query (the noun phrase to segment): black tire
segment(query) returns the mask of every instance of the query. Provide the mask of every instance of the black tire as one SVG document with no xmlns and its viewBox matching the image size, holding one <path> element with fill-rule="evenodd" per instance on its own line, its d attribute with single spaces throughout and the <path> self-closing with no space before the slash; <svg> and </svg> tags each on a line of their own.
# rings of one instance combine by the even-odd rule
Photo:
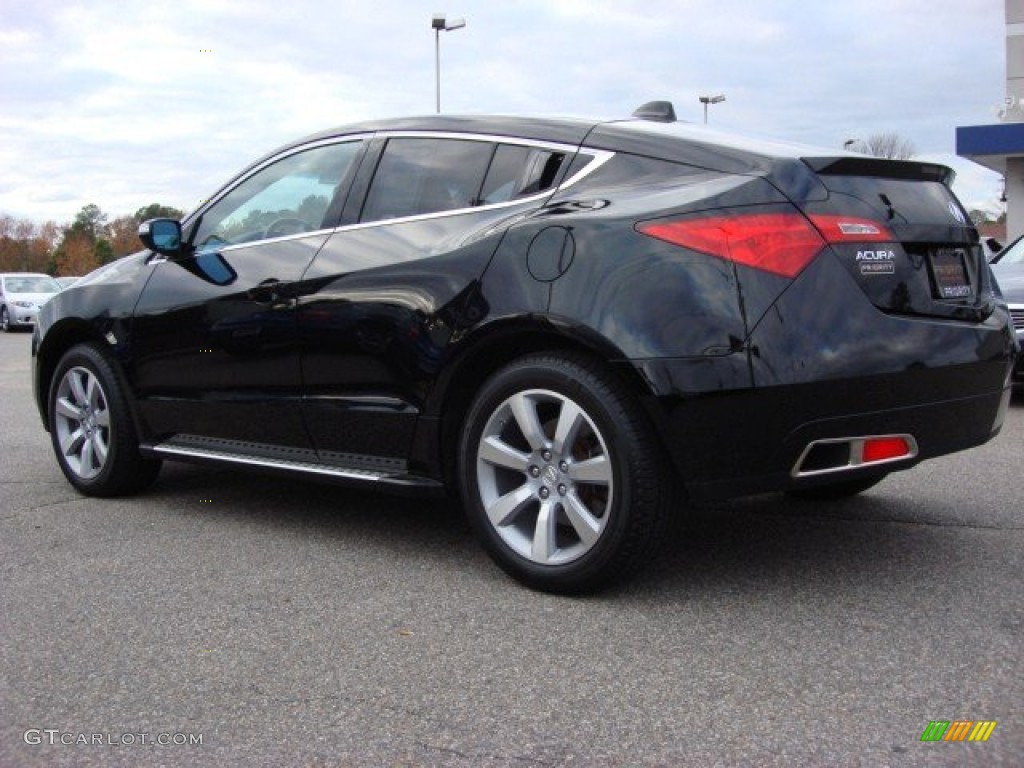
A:
<svg viewBox="0 0 1024 768">
<path fill-rule="evenodd" d="M 5 333 L 9 333 L 13 332 L 14 328 L 10 322 L 8 310 L 6 306 L 0 307 L 0 327 Z"/>
<path fill-rule="evenodd" d="M 795 498 L 807 500 L 820 501 L 838 500 L 859 494 L 873 487 L 879 483 L 886 477 L 888 473 L 834 482 L 824 485 L 806 488 L 790 489 L 786 493 Z"/>
<path fill-rule="evenodd" d="M 490 556 L 510 575 L 534 589 L 566 594 L 591 592 L 640 569 L 650 561 L 663 536 L 676 487 L 659 442 L 632 392 L 599 364 L 583 356 L 550 353 L 525 357 L 496 372 L 480 389 L 466 417 L 459 449 L 460 491 L 471 524 Z"/>
<path fill-rule="evenodd" d="M 142 457 L 138 450 L 139 442 L 129 410 L 124 388 L 114 367 L 97 347 L 90 344 L 80 344 L 67 351 L 55 369 L 48 397 L 48 412 L 51 440 L 59 466 L 70 483 L 85 495 L 106 497 L 132 494 L 142 490 L 154 481 L 160 469 L 161 461 Z"/>
</svg>

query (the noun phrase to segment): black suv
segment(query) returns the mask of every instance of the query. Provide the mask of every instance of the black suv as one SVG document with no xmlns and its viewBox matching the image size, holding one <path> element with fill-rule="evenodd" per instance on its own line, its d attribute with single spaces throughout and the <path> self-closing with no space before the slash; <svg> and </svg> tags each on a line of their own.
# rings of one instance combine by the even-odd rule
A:
<svg viewBox="0 0 1024 768">
<path fill-rule="evenodd" d="M 532 587 L 565 592 L 588 591 L 646 562 L 667 521 L 687 501 L 779 490 L 822 498 L 854 494 L 923 459 L 985 443 L 1002 425 L 1016 344 L 1006 307 L 995 295 L 976 232 L 948 186 L 952 173 L 942 166 L 743 139 L 672 121 L 656 105 L 645 119 L 597 121 L 471 117 L 403 119 L 346 126 L 292 143 L 249 166 L 182 222 L 153 219 L 139 230 L 145 250 L 96 271 L 44 305 L 33 342 L 35 396 L 63 473 L 80 492 L 100 496 L 137 492 L 153 481 L 163 459 L 229 464 L 422 494 L 456 491 L 484 545 L 503 568 Z"/>
</svg>

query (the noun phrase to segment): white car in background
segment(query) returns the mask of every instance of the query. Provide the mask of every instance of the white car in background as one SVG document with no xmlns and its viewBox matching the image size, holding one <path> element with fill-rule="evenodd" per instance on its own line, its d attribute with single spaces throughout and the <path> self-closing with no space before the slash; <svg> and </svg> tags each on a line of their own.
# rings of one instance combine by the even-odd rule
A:
<svg viewBox="0 0 1024 768">
<path fill-rule="evenodd" d="M 997 253 L 992 259 L 990 265 L 998 283 L 1001 294 L 1007 303 L 1019 343 L 1024 347 L 1024 236 L 1021 236 Z M 1018 356 L 1013 375 L 1014 386 L 1024 390 L 1024 352 Z"/>
<path fill-rule="evenodd" d="M 5 332 L 11 332 L 20 326 L 29 327 L 34 326 L 41 306 L 50 298 L 61 290 L 60 285 L 51 276 L 41 273 L 0 273 L 0 327 Z"/>
</svg>

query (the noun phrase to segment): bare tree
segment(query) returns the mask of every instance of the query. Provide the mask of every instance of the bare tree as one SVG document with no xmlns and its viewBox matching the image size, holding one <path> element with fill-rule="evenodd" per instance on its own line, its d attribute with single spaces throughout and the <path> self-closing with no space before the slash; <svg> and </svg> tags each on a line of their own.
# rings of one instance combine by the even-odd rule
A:
<svg viewBox="0 0 1024 768">
<path fill-rule="evenodd" d="M 95 252 L 95 244 L 91 241 L 86 233 L 70 227 L 55 254 L 55 263 L 58 275 L 78 276 L 86 274 L 100 265 L 100 261 Z"/>
<path fill-rule="evenodd" d="M 140 222 L 133 216 L 120 216 L 111 221 L 106 227 L 106 233 L 109 239 L 113 257 L 118 258 L 142 249 L 142 245 L 137 234 Z"/>
<path fill-rule="evenodd" d="M 884 132 L 869 136 L 866 141 L 858 142 L 860 151 L 875 157 L 900 160 L 906 160 L 912 158 L 916 152 L 914 144 L 909 140 L 894 132 Z"/>
<path fill-rule="evenodd" d="M 49 222 L 39 225 L 25 219 L 16 219 L 6 214 L 0 214 L 0 271 L 21 271 L 42 272 L 47 270 L 51 253 L 55 247 L 59 229 L 55 223 Z"/>
</svg>

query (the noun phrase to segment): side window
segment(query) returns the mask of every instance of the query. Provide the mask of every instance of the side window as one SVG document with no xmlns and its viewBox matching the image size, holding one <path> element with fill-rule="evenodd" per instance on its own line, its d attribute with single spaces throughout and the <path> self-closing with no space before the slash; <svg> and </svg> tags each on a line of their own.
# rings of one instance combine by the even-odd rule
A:
<svg viewBox="0 0 1024 768">
<path fill-rule="evenodd" d="M 565 154 L 539 148 L 516 145 L 499 145 L 481 191 L 481 204 L 489 204 L 503 202 L 545 191 L 551 188 L 565 160 Z"/>
<path fill-rule="evenodd" d="M 290 155 L 260 170 L 240 183 L 206 211 L 193 241 L 200 250 L 209 249 L 317 230 L 325 226 L 324 218 L 339 187 L 361 146 L 359 140 L 317 147 Z"/>
<path fill-rule="evenodd" d="M 364 206 L 361 221 L 375 221 L 466 208 L 479 204 L 479 191 L 494 151 L 494 144 L 484 141 L 425 138 L 400 138 L 389 140 L 379 163 Z"/>
</svg>

